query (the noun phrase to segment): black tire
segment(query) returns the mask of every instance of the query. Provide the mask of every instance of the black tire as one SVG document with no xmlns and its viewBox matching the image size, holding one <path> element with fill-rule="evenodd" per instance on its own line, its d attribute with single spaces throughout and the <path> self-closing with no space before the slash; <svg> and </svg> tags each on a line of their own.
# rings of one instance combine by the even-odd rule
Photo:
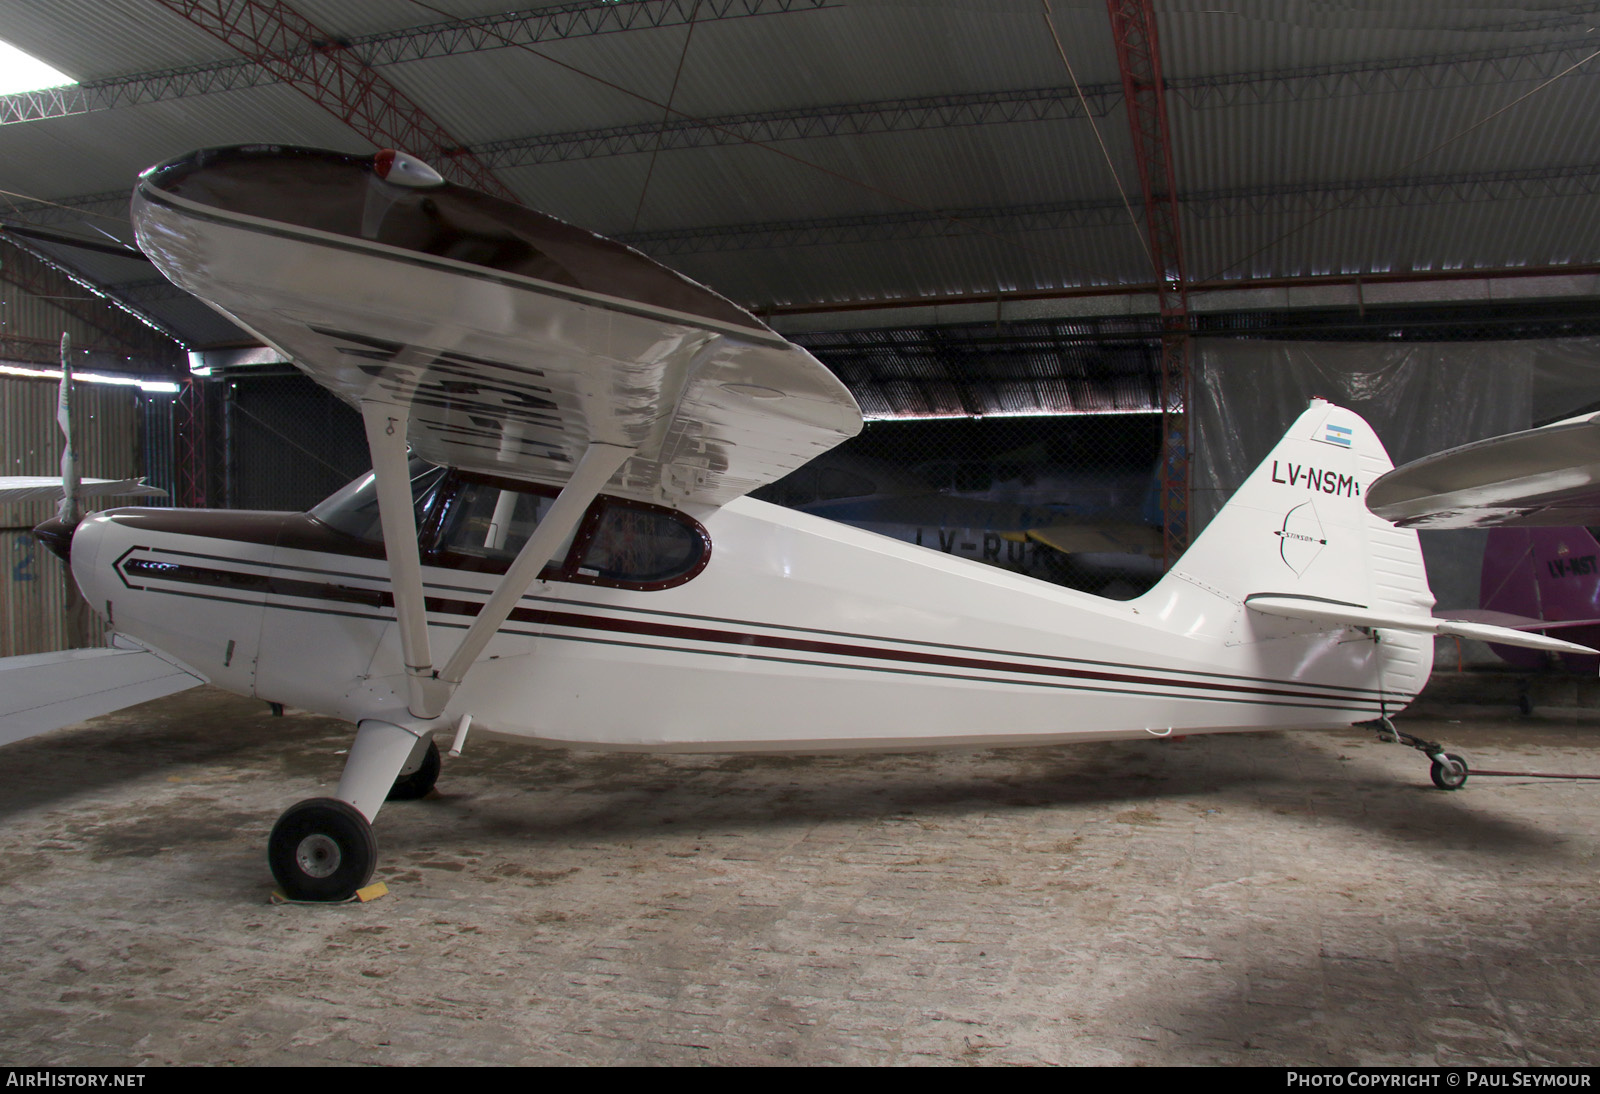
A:
<svg viewBox="0 0 1600 1094">
<path fill-rule="evenodd" d="M 433 789 L 441 770 L 441 758 L 436 743 L 430 740 L 421 765 L 416 772 L 397 777 L 385 800 L 392 801 L 416 800 L 423 797 Z"/>
<path fill-rule="evenodd" d="M 1449 770 L 1436 758 L 1430 766 L 1430 775 L 1435 786 L 1443 790 L 1455 790 L 1461 788 L 1468 780 L 1468 766 L 1464 758 L 1458 755 L 1445 753 L 1444 756 L 1459 767 L 1453 771 Z"/>
<path fill-rule="evenodd" d="M 268 857 L 272 873 L 285 895 L 294 900 L 335 902 L 348 899 L 369 882 L 376 865 L 377 845 L 370 824 L 357 808 L 339 799 L 319 798 L 298 802 L 283 813 L 269 836 Z"/>
</svg>

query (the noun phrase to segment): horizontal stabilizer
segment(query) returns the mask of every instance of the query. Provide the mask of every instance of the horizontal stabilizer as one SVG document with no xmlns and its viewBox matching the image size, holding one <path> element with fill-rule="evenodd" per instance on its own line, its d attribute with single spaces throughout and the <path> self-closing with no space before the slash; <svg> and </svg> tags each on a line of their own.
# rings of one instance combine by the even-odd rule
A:
<svg viewBox="0 0 1600 1094">
<path fill-rule="evenodd" d="M 1441 613 L 1440 617 L 1456 621 L 1507 627 L 1521 631 L 1544 631 L 1592 627 L 1600 627 L 1600 618 L 1588 618 L 1557 620 L 1546 620 L 1486 609 L 1463 609 Z"/>
<path fill-rule="evenodd" d="M 59 501 L 64 493 L 60 476 L 0 476 L 0 503 L 17 503 L 37 501 Z M 79 497 L 139 496 L 167 496 L 165 490 L 145 484 L 143 478 L 114 480 L 100 479 L 80 479 L 77 492 Z"/>
<path fill-rule="evenodd" d="M 0 659 L 0 746 L 203 684 L 207 680 L 140 646 L 129 648 L 80 649 Z"/>
<path fill-rule="evenodd" d="M 1342 626 L 1378 628 L 1460 637 L 1555 652 L 1593 655 L 1596 651 L 1588 647 L 1507 627 L 1420 615 L 1372 611 L 1364 606 L 1312 597 L 1272 594 L 1256 594 L 1246 598 L 1245 604 L 1251 610 L 1266 615 Z"/>
</svg>

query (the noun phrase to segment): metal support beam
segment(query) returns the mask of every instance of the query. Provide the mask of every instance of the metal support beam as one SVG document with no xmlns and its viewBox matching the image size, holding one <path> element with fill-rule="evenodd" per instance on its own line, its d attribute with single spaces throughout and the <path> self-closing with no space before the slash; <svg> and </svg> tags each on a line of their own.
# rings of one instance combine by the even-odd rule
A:
<svg viewBox="0 0 1600 1094">
<path fill-rule="evenodd" d="M 173 405 L 175 477 L 175 504 L 185 508 L 202 508 L 208 506 L 209 460 L 207 398 L 208 389 L 202 380 L 190 377 L 183 385 Z"/>
<path fill-rule="evenodd" d="M 977 207 L 680 228 L 614 236 L 657 257 L 699 253 L 868 242 L 950 235 L 952 221 L 969 222 L 1000 234 L 1122 226 L 1126 221 L 1125 207 L 1115 198 L 989 207 Z M 1191 220 L 1269 214 L 1302 214 L 1334 207 L 1351 210 L 1600 195 L 1600 162 L 1521 169 L 1349 180 L 1338 184 L 1314 183 L 1280 184 L 1180 193 L 1177 198 L 1184 218 Z M 52 203 L 24 203 L 0 212 L 0 221 L 43 225 L 85 220 L 101 223 L 107 214 L 127 219 L 126 193 L 69 196 Z M 129 283 L 129 293 L 143 299 L 160 298 L 152 284 Z"/>
<path fill-rule="evenodd" d="M 411 495 L 407 441 L 409 406 L 364 401 L 360 407 L 373 466 L 380 518 L 406 676 L 406 704 L 413 717 L 428 719 L 438 717 L 448 699 L 448 691 L 438 686 L 433 669 L 413 499 Z"/>
<path fill-rule="evenodd" d="M 171 371 L 180 359 L 181 346 L 154 328 L 153 321 L 111 297 L 13 237 L 0 240 L 0 278 L 81 323 L 77 336 L 82 348 L 107 351 L 142 360 L 150 371 L 160 367 Z"/>
<path fill-rule="evenodd" d="M 1107 0 L 1143 196 L 1147 239 L 1156 277 L 1163 327 L 1161 361 L 1161 404 L 1163 416 L 1162 502 L 1166 564 L 1170 567 L 1188 546 L 1189 427 L 1188 304 L 1177 191 L 1155 16 L 1151 0 Z"/>
<path fill-rule="evenodd" d="M 341 39 L 328 37 L 297 52 L 310 52 L 334 43 L 363 67 L 374 67 L 514 46 L 524 46 L 689 23 L 691 13 L 698 22 L 813 10 L 833 5 L 838 0 L 701 0 L 696 13 L 695 0 L 573 0 L 548 7 L 456 19 Z M 34 92 L 0 96 L 0 126 L 282 82 L 283 73 L 255 56 L 172 68 Z M 206 5 L 216 10 L 229 5 L 214 2 Z"/>
<path fill-rule="evenodd" d="M 345 43 L 316 26 L 281 0 L 157 0 L 287 83 L 379 147 L 391 147 L 421 157 L 446 176 L 513 201 L 516 197 L 457 139 L 409 97 L 349 51 Z"/>
<path fill-rule="evenodd" d="M 764 143 L 1023 122 L 1073 120 L 1089 114 L 1105 116 L 1122 100 L 1121 86 L 1095 85 L 1084 88 L 1082 97 L 1071 87 L 1018 89 L 971 94 L 908 98 L 702 118 L 673 117 L 663 126 L 657 121 L 598 129 L 526 136 L 474 145 L 472 150 L 495 169 L 571 160 L 746 143 Z"/>
</svg>

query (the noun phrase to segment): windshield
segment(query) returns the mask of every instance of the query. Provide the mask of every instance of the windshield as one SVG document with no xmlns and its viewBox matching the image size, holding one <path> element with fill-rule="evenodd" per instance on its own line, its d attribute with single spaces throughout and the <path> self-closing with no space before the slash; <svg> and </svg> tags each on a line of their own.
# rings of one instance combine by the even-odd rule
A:
<svg viewBox="0 0 1600 1094">
<path fill-rule="evenodd" d="M 341 532 L 369 542 L 383 542 L 374 472 L 369 471 L 351 482 L 313 508 L 309 515 Z M 408 463 L 416 522 L 421 528 L 431 490 L 443 476 L 445 470 L 414 456 Z"/>
</svg>

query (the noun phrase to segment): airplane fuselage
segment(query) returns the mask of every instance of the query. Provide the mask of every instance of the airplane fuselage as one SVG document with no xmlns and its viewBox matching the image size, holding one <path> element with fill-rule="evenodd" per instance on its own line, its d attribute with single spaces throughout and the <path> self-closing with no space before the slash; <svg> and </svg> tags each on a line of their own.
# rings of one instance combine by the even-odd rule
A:
<svg viewBox="0 0 1600 1094">
<path fill-rule="evenodd" d="M 1419 691 L 1428 671 L 1421 638 L 1357 641 L 1342 631 L 1311 633 L 1248 613 L 1241 604 L 1168 581 L 1133 602 L 1112 602 L 748 498 L 702 515 L 710 551 L 692 575 L 667 588 L 616 588 L 600 583 L 540 579 L 527 591 L 437 720 L 422 724 L 406 711 L 403 665 L 383 548 L 331 529 L 310 515 L 137 509 L 114 510 L 84 522 L 72 544 L 73 569 L 87 598 L 122 632 L 156 646 L 230 691 L 350 720 L 381 718 L 420 729 L 446 727 L 468 713 L 475 727 L 560 744 L 640 751 L 817 750 L 1023 744 L 1279 728 L 1332 728 L 1394 712 Z M 498 575 L 425 554 L 423 576 L 431 644 L 448 654 L 497 583 Z"/>
</svg>

